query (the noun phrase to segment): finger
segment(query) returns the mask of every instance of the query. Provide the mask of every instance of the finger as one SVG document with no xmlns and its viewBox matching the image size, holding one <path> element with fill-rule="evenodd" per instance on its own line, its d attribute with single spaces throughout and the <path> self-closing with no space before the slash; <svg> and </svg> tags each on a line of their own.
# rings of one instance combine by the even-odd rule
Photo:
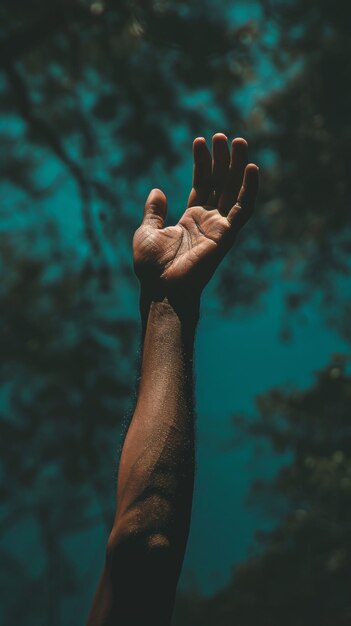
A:
<svg viewBox="0 0 351 626">
<path fill-rule="evenodd" d="M 227 138 L 223 133 L 216 133 L 212 139 L 212 151 L 213 155 L 212 170 L 212 178 L 213 192 L 210 202 L 211 206 L 217 206 L 221 194 L 225 186 L 226 179 L 227 179 L 230 160 Z"/>
<path fill-rule="evenodd" d="M 237 138 L 232 141 L 231 158 L 228 175 L 225 184 L 225 186 L 218 203 L 218 208 L 222 214 L 227 214 L 236 201 L 241 188 L 245 169 L 248 162 L 248 145 L 245 139 L 241 138 Z"/>
<path fill-rule="evenodd" d="M 159 189 L 156 188 L 151 190 L 145 204 L 144 210 L 144 214 L 143 223 L 153 227 L 159 229 L 163 228 L 166 215 L 167 211 L 167 200 L 165 194 Z"/>
<path fill-rule="evenodd" d="M 194 160 L 193 179 L 193 185 L 187 204 L 188 208 L 194 206 L 202 205 L 206 203 L 212 188 L 212 161 L 211 156 L 206 144 L 206 140 L 202 137 L 197 137 L 193 143 L 193 156 Z"/>
<path fill-rule="evenodd" d="M 228 220 L 236 232 L 246 223 L 251 216 L 253 212 L 258 189 L 258 167 L 252 163 L 246 166 L 245 170 L 243 183 L 240 190 L 236 204 L 232 207 L 227 216 Z"/>
</svg>

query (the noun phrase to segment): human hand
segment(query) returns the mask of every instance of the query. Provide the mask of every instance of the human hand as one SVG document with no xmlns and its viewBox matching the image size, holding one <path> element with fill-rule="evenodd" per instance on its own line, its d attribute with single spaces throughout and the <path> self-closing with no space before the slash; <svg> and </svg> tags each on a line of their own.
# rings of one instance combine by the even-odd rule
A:
<svg viewBox="0 0 351 626">
<path fill-rule="evenodd" d="M 134 267 L 143 289 L 153 298 L 198 298 L 221 260 L 234 243 L 236 236 L 252 214 L 258 187 L 258 167 L 254 164 L 248 164 L 248 145 L 244 139 L 238 138 L 233 140 L 230 155 L 226 136 L 220 133 L 213 135 L 212 152 L 212 159 L 204 138 L 196 138 L 193 145 L 194 164 L 193 185 L 185 212 L 175 226 L 164 226 L 167 204 L 165 194 L 159 189 L 154 189 L 150 192 L 145 205 L 143 222 L 136 232 L 133 241 Z"/>
</svg>

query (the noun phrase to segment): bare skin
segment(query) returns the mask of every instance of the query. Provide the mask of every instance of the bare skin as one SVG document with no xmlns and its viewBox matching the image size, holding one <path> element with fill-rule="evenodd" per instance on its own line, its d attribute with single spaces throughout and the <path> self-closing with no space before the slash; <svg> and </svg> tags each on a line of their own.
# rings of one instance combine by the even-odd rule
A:
<svg viewBox="0 0 351 626">
<path fill-rule="evenodd" d="M 212 157 L 203 138 L 197 138 L 193 143 L 194 161 L 193 185 L 185 212 L 175 226 L 165 227 L 166 199 L 162 191 L 156 188 L 150 192 L 145 205 L 143 223 L 134 235 L 133 246 L 135 270 L 141 285 L 141 312 L 144 336 L 141 376 L 136 407 L 123 445 L 118 474 L 115 521 L 109 538 L 105 564 L 88 620 L 88 626 L 168 626 L 171 622 L 176 588 L 182 565 L 189 531 L 194 479 L 194 447 L 193 348 L 202 291 L 223 257 L 232 246 L 239 231 L 252 214 L 258 186 L 258 167 L 247 163 L 247 142 L 241 138 L 233 140 L 230 154 L 226 136 L 218 132 L 213 138 Z"/>
<path fill-rule="evenodd" d="M 257 188 L 258 168 L 253 164 L 247 165 L 247 142 L 240 138 L 233 140 L 230 158 L 226 137 L 218 132 L 213 139 L 213 161 L 203 138 L 197 138 L 193 144 L 194 164 L 193 187 L 190 194 L 187 208 L 176 226 L 164 227 L 167 205 L 163 192 L 157 189 L 152 190 L 146 202 L 144 219 L 134 238 L 134 259 L 136 272 L 140 279 L 142 286 L 156 287 L 163 293 L 169 295 L 179 288 L 195 291 L 198 297 L 219 263 L 233 243 L 236 235 L 252 213 Z"/>
</svg>

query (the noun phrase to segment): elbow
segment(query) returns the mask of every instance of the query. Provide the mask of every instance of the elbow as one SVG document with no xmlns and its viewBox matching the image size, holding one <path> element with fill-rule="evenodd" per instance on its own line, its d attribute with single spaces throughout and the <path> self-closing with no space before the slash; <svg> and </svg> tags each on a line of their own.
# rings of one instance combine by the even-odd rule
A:
<svg viewBox="0 0 351 626">
<path fill-rule="evenodd" d="M 169 553 L 171 550 L 171 544 L 167 529 L 169 525 L 170 509 L 169 503 L 163 498 L 156 495 L 148 497 L 142 504 L 131 508 L 118 516 L 109 537 L 107 548 L 107 555 L 114 560 L 115 555 L 127 552 L 132 556 L 136 558 L 141 555 L 145 558 L 153 554 L 164 553 Z"/>
<path fill-rule="evenodd" d="M 132 551 L 137 548 L 141 552 L 145 554 L 150 552 L 162 550 L 170 550 L 171 546 L 170 540 L 166 534 L 162 532 L 136 532 L 132 530 L 127 530 L 113 529 L 108 540 L 106 553 L 108 557 L 113 557 L 116 553 L 120 553 L 126 550 Z"/>
<path fill-rule="evenodd" d="M 146 537 L 146 548 L 150 551 L 154 550 L 158 551 L 159 550 L 170 550 L 170 542 L 167 536 L 163 533 L 152 533 Z"/>
<path fill-rule="evenodd" d="M 153 626 L 165 626 L 171 623 L 176 588 L 178 580 L 174 573 L 173 561 L 170 549 L 170 542 L 164 533 L 133 533 L 127 530 L 120 532 L 112 531 L 107 544 L 107 560 L 106 565 L 111 586 L 114 590 L 114 601 L 118 610 L 118 614 L 123 623 L 124 616 L 127 616 L 126 623 L 131 624 L 153 624 Z"/>
<path fill-rule="evenodd" d="M 170 540 L 164 532 L 149 532 L 143 531 L 133 528 L 124 528 L 120 526 L 112 529 L 107 543 L 106 556 L 106 562 L 109 567 L 110 571 L 116 573 L 122 569 L 134 567 L 149 567 L 161 561 L 167 561 L 171 550 Z"/>
</svg>

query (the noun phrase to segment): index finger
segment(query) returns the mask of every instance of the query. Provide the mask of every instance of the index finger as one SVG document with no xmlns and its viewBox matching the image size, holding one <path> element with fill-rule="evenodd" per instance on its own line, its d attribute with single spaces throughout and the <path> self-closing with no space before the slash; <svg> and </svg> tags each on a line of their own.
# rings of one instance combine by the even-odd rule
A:
<svg viewBox="0 0 351 626">
<path fill-rule="evenodd" d="M 207 147 L 205 138 L 199 137 L 194 140 L 193 145 L 194 168 L 193 171 L 193 185 L 188 202 L 188 208 L 195 206 L 206 204 L 208 198 L 212 187 L 212 160 L 211 155 Z"/>
</svg>

